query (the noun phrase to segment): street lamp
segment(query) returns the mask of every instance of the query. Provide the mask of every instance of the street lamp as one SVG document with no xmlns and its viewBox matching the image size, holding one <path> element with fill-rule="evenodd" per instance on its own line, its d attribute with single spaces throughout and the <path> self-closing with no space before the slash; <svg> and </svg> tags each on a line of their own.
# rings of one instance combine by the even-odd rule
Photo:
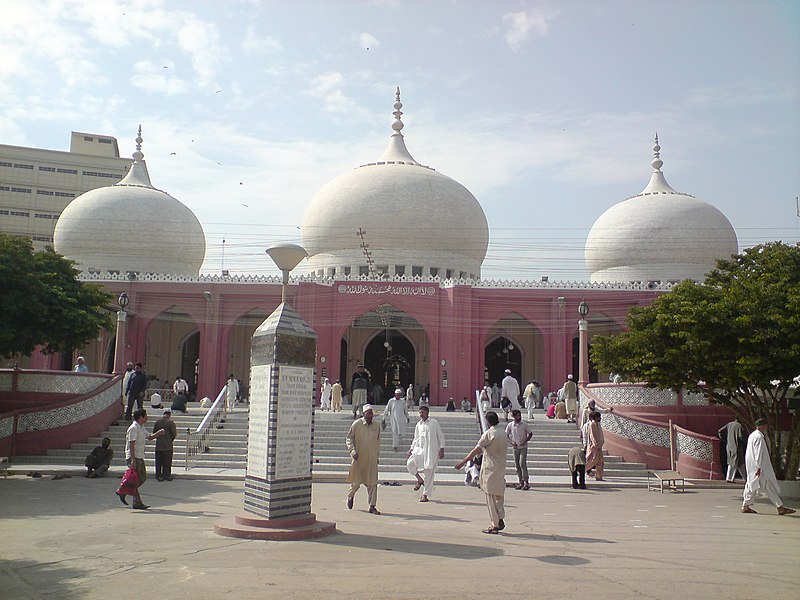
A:
<svg viewBox="0 0 800 600">
<path fill-rule="evenodd" d="M 579 385 L 584 385 L 588 383 L 589 367 L 588 344 L 588 321 L 585 319 L 589 312 L 589 306 L 584 299 L 579 304 L 577 309 L 581 319 L 578 321 L 579 331 Z"/>
<path fill-rule="evenodd" d="M 121 374 L 125 369 L 125 330 L 127 314 L 125 310 L 129 303 L 129 298 L 124 291 L 118 295 L 117 301 L 119 308 L 117 312 L 117 326 L 116 330 L 114 364 L 113 374 Z"/>
<path fill-rule="evenodd" d="M 265 251 L 282 272 L 282 303 L 286 302 L 286 292 L 289 280 L 290 271 L 296 267 L 302 259 L 309 256 L 304 248 L 296 244 L 287 243 L 283 243 L 272 246 Z"/>
</svg>

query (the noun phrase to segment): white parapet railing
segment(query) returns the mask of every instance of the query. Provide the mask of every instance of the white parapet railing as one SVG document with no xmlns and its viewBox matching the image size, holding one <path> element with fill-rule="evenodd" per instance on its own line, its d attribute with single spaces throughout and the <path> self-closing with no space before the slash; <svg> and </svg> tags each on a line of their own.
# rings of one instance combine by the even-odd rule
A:
<svg viewBox="0 0 800 600">
<path fill-rule="evenodd" d="M 226 415 L 226 407 L 227 385 L 225 385 L 199 425 L 196 429 L 187 428 L 186 435 L 185 470 L 189 470 L 196 465 L 200 455 L 207 451 L 208 447 L 208 443 L 220 423 Z"/>
</svg>

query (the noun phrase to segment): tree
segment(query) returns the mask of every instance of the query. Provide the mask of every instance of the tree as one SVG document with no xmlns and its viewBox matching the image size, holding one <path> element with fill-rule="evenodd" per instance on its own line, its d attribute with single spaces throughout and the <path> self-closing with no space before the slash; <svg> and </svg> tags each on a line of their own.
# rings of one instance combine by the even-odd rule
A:
<svg viewBox="0 0 800 600">
<path fill-rule="evenodd" d="M 706 393 L 715 402 L 729 407 L 752 429 L 757 418 L 767 418 L 771 424 L 768 435 L 772 460 L 777 477 L 795 479 L 800 457 L 800 408 L 789 409 L 790 401 L 797 402 L 800 396 L 793 380 L 800 372 L 800 246 L 774 242 L 750 248 L 728 260 L 721 260 L 701 284 L 684 281 L 646 307 L 635 307 L 629 310 L 627 331 L 616 336 L 594 338 L 591 357 L 604 370 L 618 372 L 632 381 L 644 381 L 654 386 Z"/>
<path fill-rule="evenodd" d="M 84 345 L 103 329 L 111 329 L 114 325 L 111 312 L 105 309 L 111 304 L 111 295 L 103 291 L 98 285 L 81 283 L 77 278 L 78 273 L 73 262 L 58 254 L 50 247 L 40 252 L 34 252 L 30 238 L 0 234 L 0 328 L 0 355 L 7 358 L 17 354 L 31 355 L 36 346 L 42 346 L 45 353 L 68 352 Z"/>
</svg>

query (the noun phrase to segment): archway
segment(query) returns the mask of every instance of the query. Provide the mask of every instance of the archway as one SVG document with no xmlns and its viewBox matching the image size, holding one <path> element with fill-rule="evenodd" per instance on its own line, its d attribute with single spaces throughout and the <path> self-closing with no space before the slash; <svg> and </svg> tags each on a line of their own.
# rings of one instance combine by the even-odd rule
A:
<svg viewBox="0 0 800 600">
<path fill-rule="evenodd" d="M 371 374 L 373 385 L 380 385 L 383 391 L 380 398 L 373 397 L 372 401 L 376 403 L 385 403 L 390 395 L 390 391 L 398 387 L 407 388 L 409 384 L 415 382 L 415 353 L 412 343 L 402 332 L 394 330 L 386 330 L 374 336 L 365 349 L 364 365 Z"/>
<path fill-rule="evenodd" d="M 196 331 L 188 336 L 181 345 L 180 352 L 180 370 L 178 374 L 189 383 L 189 398 L 194 399 L 196 392 L 198 381 L 198 371 L 200 344 L 200 332 Z"/>
<path fill-rule="evenodd" d="M 524 388 L 525 383 L 533 379 L 543 380 L 545 373 L 544 337 L 536 326 L 520 314 L 513 312 L 498 321 L 487 333 L 484 351 L 484 375 L 486 384 L 499 383 L 504 376 L 505 369 L 510 369 L 513 375 Z"/>
<path fill-rule="evenodd" d="M 231 373 L 242 382 L 240 392 L 242 398 L 249 398 L 250 362 L 252 343 L 252 337 L 255 331 L 269 315 L 261 309 L 253 309 L 237 319 L 230 329 L 228 336 L 228 354 L 225 378 Z"/>
<path fill-rule="evenodd" d="M 484 374 L 487 379 L 486 385 L 491 385 L 495 383 L 499 385 L 505 375 L 504 370 L 510 369 L 514 377 L 521 382 L 521 375 L 522 355 L 518 346 L 512 342 L 510 338 L 500 336 L 487 345 L 485 349 Z"/>
<path fill-rule="evenodd" d="M 196 360 L 199 356 L 199 327 L 190 314 L 181 308 L 174 306 L 159 314 L 151 323 L 147 330 L 144 356 L 141 359 L 144 364 L 147 375 L 152 379 L 158 379 L 159 383 L 154 387 L 170 387 L 176 375 L 182 374 L 190 385 L 195 384 L 194 377 L 195 365 L 189 366 L 189 357 L 193 356 Z M 134 362 L 140 358 L 134 357 Z"/>
</svg>

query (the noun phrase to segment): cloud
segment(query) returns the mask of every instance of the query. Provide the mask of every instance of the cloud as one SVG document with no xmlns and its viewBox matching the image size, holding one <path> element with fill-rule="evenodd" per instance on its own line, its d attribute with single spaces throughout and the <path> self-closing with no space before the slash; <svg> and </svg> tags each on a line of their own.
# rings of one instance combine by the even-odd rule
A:
<svg viewBox="0 0 800 600">
<path fill-rule="evenodd" d="M 164 64 L 158 65 L 148 60 L 145 60 L 134 63 L 134 73 L 130 78 L 131 85 L 150 93 L 160 93 L 170 96 L 178 95 L 189 91 L 190 87 L 187 82 L 172 74 L 175 64 L 171 61 L 160 61 Z"/>
<path fill-rule="evenodd" d="M 364 32 L 358 36 L 358 43 L 361 48 L 368 50 L 377 48 L 381 44 L 375 37 L 368 33 Z"/>
<path fill-rule="evenodd" d="M 532 37 L 545 35 L 549 29 L 548 22 L 551 16 L 542 11 L 524 11 L 507 13 L 501 17 L 506 28 L 504 36 L 506 42 L 511 49 L 515 51 L 519 50 L 524 42 Z"/>
<path fill-rule="evenodd" d="M 281 43 L 276 39 L 270 36 L 261 36 L 256 33 L 254 25 L 250 24 L 247 29 L 246 35 L 242 43 L 242 49 L 249 53 L 258 54 L 265 54 L 281 50 L 283 49 Z"/>
<path fill-rule="evenodd" d="M 227 50 L 219 43 L 220 39 L 219 33 L 215 24 L 190 17 L 179 29 L 177 33 L 177 40 L 180 49 L 189 55 L 197 78 L 197 82 L 200 87 L 208 87 L 216 84 L 214 80 L 221 66 L 227 59 Z"/>
</svg>

